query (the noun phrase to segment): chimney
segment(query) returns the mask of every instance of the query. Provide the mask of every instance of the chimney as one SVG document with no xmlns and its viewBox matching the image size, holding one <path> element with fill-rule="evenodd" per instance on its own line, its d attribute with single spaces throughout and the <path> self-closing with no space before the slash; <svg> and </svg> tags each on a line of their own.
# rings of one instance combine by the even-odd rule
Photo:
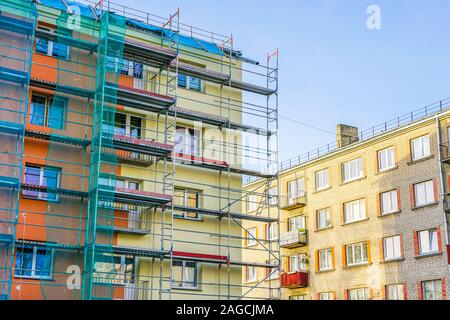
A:
<svg viewBox="0 0 450 320">
<path fill-rule="evenodd" d="M 358 127 L 355 127 L 343 124 L 338 124 L 336 128 L 336 144 L 338 148 L 341 148 L 347 146 L 351 144 L 359 141 Z"/>
</svg>

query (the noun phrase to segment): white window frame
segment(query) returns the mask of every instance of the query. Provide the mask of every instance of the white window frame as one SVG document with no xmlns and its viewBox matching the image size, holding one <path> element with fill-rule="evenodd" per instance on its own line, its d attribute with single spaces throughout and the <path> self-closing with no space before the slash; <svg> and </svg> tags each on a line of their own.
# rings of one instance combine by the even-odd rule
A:
<svg viewBox="0 0 450 320">
<path fill-rule="evenodd" d="M 380 194 L 380 207 L 381 215 L 388 215 L 394 213 L 399 212 L 400 209 L 398 205 L 398 190 L 392 190 L 390 191 L 384 192 Z"/>
<path fill-rule="evenodd" d="M 402 240 L 400 235 L 394 235 L 396 236 L 387 237 L 383 238 L 383 257 L 385 261 L 389 261 L 401 259 L 402 257 L 402 246 L 401 242 Z"/>
<path fill-rule="evenodd" d="M 257 207 L 256 195 L 254 194 L 249 194 L 247 198 L 247 211 L 250 212 L 256 211 Z"/>
<path fill-rule="evenodd" d="M 333 254 L 331 247 L 327 249 L 323 249 L 318 251 L 318 259 L 319 259 L 318 263 L 318 267 L 319 271 L 329 271 L 333 269 L 333 258 L 332 254 Z"/>
<path fill-rule="evenodd" d="M 428 255 L 432 254 L 439 253 L 439 243 L 438 232 L 437 228 L 432 228 L 434 229 L 430 229 L 419 231 L 417 232 L 417 236 L 419 252 L 419 255 Z"/>
<path fill-rule="evenodd" d="M 53 167 L 48 167 L 40 165 L 26 164 L 25 167 L 33 168 L 38 169 L 38 167 L 40 171 L 39 174 L 40 174 L 39 179 L 39 186 L 43 187 L 47 187 L 44 183 L 44 177 L 45 171 L 47 168 L 52 169 L 56 169 L 54 170 L 58 172 L 57 179 L 57 184 L 56 188 L 60 188 L 61 170 L 62 169 Z M 28 198 L 40 200 L 44 200 L 50 202 L 58 202 L 59 200 L 59 195 L 55 193 L 55 199 L 49 199 L 43 196 L 43 194 L 48 194 L 48 192 L 42 191 L 39 190 L 38 193 L 37 197 L 30 196 L 26 195 L 23 197 Z M 25 172 L 24 174 L 24 180 L 25 178 Z"/>
<path fill-rule="evenodd" d="M 289 261 L 289 273 L 292 274 L 292 273 L 305 272 L 307 271 L 307 264 L 306 260 L 307 258 L 305 253 L 300 254 L 292 255 L 288 257 Z"/>
<path fill-rule="evenodd" d="M 182 262 L 182 272 L 181 270 L 182 277 L 181 281 L 176 281 L 179 283 L 175 284 L 175 280 L 173 278 L 171 286 L 174 289 L 187 289 L 196 290 L 200 288 L 200 270 L 201 266 L 200 266 L 199 262 L 187 260 L 177 260 L 175 259 L 174 261 Z M 194 286 L 192 286 L 186 283 L 183 277 L 184 277 L 185 273 L 184 270 L 186 267 L 187 262 L 188 263 L 194 263 L 195 267 L 195 278 L 196 282 Z"/>
<path fill-rule="evenodd" d="M 288 220 L 288 231 L 297 231 L 301 229 L 305 229 L 306 231 L 306 217 L 303 215 L 297 215 L 299 216 L 289 217 Z"/>
<path fill-rule="evenodd" d="M 143 136 L 144 131 L 143 129 L 144 119 L 143 117 L 129 114 L 124 113 L 116 112 L 116 114 L 120 114 L 125 116 L 126 118 L 125 127 L 126 125 L 125 132 L 125 136 L 127 137 L 131 137 L 131 117 L 137 118 L 140 119 L 141 123 L 140 129 L 141 131 L 140 139 L 142 139 L 144 135 Z M 116 124 L 115 119 L 113 120 L 114 124 L 114 130 Z"/>
<path fill-rule="evenodd" d="M 391 147 L 378 151 L 378 171 L 381 172 L 389 170 L 395 168 L 396 164 L 395 163 L 395 151 L 394 147 Z"/>
<path fill-rule="evenodd" d="M 363 159 L 361 156 L 360 158 L 354 159 L 353 160 L 342 163 L 342 179 L 344 183 L 354 181 L 363 178 L 364 174 L 364 170 Z"/>
<path fill-rule="evenodd" d="M 430 139 L 429 135 L 425 135 L 411 140 L 411 142 L 412 160 L 415 161 L 431 156 L 431 148 Z"/>
<path fill-rule="evenodd" d="M 316 211 L 317 227 L 318 230 L 322 230 L 331 227 L 331 209 L 329 208 L 324 208 Z M 327 225 L 324 225 L 322 219 L 326 219 L 324 220 L 329 222 Z M 328 219 L 325 218 L 328 217 Z"/>
<path fill-rule="evenodd" d="M 279 237 L 278 232 L 278 226 L 276 222 L 274 222 L 266 225 L 266 228 L 267 240 L 272 241 L 278 240 Z"/>
<path fill-rule="evenodd" d="M 347 292 L 348 300 L 370 300 L 370 292 L 369 288 L 357 288 L 355 289 L 348 289 Z M 358 298 L 362 292 L 363 299 L 352 299 L 352 293 L 355 293 Z"/>
<path fill-rule="evenodd" d="M 330 292 L 320 292 L 319 295 L 319 300 L 327 301 L 328 300 L 334 300 L 334 292 L 328 291 Z"/>
<path fill-rule="evenodd" d="M 181 154 L 191 156 L 196 156 L 200 157 L 202 154 L 202 131 L 191 127 L 187 127 L 180 125 L 176 127 L 175 140 L 175 151 Z M 177 136 L 182 139 L 182 143 L 181 148 L 177 140 Z M 193 135 L 189 134 L 192 129 Z M 182 132 L 183 130 L 183 134 L 178 134 Z"/>
<path fill-rule="evenodd" d="M 386 300 L 405 300 L 404 289 L 405 291 L 405 285 L 403 284 L 390 284 L 392 285 L 387 285 L 385 286 L 385 290 Z"/>
<path fill-rule="evenodd" d="M 316 191 L 320 191 L 329 188 L 329 172 L 328 168 L 316 172 L 315 175 L 316 187 Z"/>
<path fill-rule="evenodd" d="M 346 261 L 346 265 L 350 267 L 353 266 L 365 265 L 369 263 L 369 247 L 368 249 L 369 243 L 367 242 L 359 242 L 361 243 L 350 244 L 345 246 Z M 356 255 L 359 250 L 360 260 L 361 261 L 356 261 Z M 365 253 L 366 255 L 364 257 L 364 244 L 366 247 Z M 353 259 L 353 261 L 350 261 L 351 256 Z"/>
<path fill-rule="evenodd" d="M 301 294 L 303 295 L 295 295 L 289 296 L 289 300 L 293 300 L 291 301 L 298 300 L 307 300 L 307 295 L 305 294 Z"/>
<path fill-rule="evenodd" d="M 266 200 L 268 206 L 277 206 L 278 202 L 278 188 L 276 187 L 271 187 L 267 192 Z"/>
<path fill-rule="evenodd" d="M 257 282 L 257 270 L 255 266 L 247 266 L 246 271 L 246 282 L 249 283 L 253 282 Z M 251 275 L 252 275 L 252 277 L 248 277 Z M 250 270 L 253 270 L 251 273 Z"/>
<path fill-rule="evenodd" d="M 418 207 L 424 206 L 435 203 L 436 196 L 435 194 L 434 185 L 434 181 L 432 180 L 414 184 L 413 188 L 414 190 L 414 198 L 415 206 Z M 419 202 L 419 201 L 422 197 L 423 198 L 424 202 Z M 419 191 L 425 192 L 423 193 L 425 194 L 420 194 Z"/>
<path fill-rule="evenodd" d="M 36 279 L 49 280 L 53 278 L 53 274 L 54 254 L 54 249 L 50 248 L 46 248 L 45 245 L 39 246 L 40 245 L 35 245 L 33 246 L 28 246 L 33 248 L 32 266 L 31 269 L 31 276 L 21 275 L 16 275 L 14 272 L 14 277 L 16 278 L 31 279 Z M 36 275 L 36 265 L 37 253 L 38 249 L 42 249 L 49 250 L 51 258 L 49 276 L 46 276 Z M 26 245 L 24 248 L 20 247 L 17 248 L 16 251 L 19 249 L 26 249 Z"/>
<path fill-rule="evenodd" d="M 257 229 L 258 228 L 254 227 L 246 230 L 246 246 L 249 247 L 256 246 L 257 244 Z"/>
<path fill-rule="evenodd" d="M 435 280 L 421 281 L 421 287 L 423 300 L 442 300 L 443 298 L 442 285 L 442 280 L 439 279 Z M 432 284 L 433 294 L 432 292 L 433 298 L 431 299 L 427 299 L 427 295 L 425 290 L 426 284 Z"/>
<path fill-rule="evenodd" d="M 42 53 L 36 51 L 36 54 L 46 55 L 47 56 L 59 59 L 70 60 L 70 46 L 66 44 L 67 48 L 67 54 L 66 58 L 55 56 L 53 54 L 54 41 L 44 38 L 47 42 L 47 52 L 46 54 Z M 42 26 L 38 26 L 38 29 L 44 31 L 54 34 L 57 32 L 55 28 L 46 27 Z M 37 45 L 37 39 L 36 41 L 36 47 Z M 35 37 L 38 38 L 40 37 Z"/>
<path fill-rule="evenodd" d="M 296 199 L 300 197 L 304 197 L 305 195 L 305 181 L 303 177 L 288 182 L 287 186 L 288 192 L 288 203 L 289 205 L 294 204 Z"/>
<path fill-rule="evenodd" d="M 277 267 L 275 268 L 269 268 L 268 273 L 267 279 L 270 280 L 274 280 L 279 278 L 279 268 Z M 267 262 L 272 265 L 277 265 L 278 263 L 277 259 L 272 259 Z"/>
<path fill-rule="evenodd" d="M 367 217 L 366 206 L 366 202 L 364 198 L 344 203 L 344 224 L 346 224 L 365 220 Z M 356 213 L 356 207 L 358 211 Z"/>
</svg>

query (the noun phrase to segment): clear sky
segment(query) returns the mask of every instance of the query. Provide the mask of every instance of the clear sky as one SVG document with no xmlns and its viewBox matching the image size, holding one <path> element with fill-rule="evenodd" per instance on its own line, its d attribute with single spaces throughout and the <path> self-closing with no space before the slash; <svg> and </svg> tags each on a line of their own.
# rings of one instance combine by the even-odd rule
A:
<svg viewBox="0 0 450 320">
<path fill-rule="evenodd" d="M 450 96 L 450 0 L 421 1 L 415 0 L 281 0 L 274 1 L 256 0 L 229 0 L 225 1 L 197 0 L 115 0 L 114 2 L 167 17 L 180 6 L 182 22 L 223 34 L 234 34 L 235 48 L 243 50 L 245 56 L 260 61 L 264 60 L 266 52 L 280 48 L 280 160 L 286 160 L 334 140 L 335 125 L 340 122 L 365 129 L 405 113 Z M 368 16 L 366 12 L 368 5 L 377 5 L 381 10 L 381 30 L 369 30 L 366 25 Z M 330 131 L 324 132 L 284 119 L 288 118 Z"/>
</svg>

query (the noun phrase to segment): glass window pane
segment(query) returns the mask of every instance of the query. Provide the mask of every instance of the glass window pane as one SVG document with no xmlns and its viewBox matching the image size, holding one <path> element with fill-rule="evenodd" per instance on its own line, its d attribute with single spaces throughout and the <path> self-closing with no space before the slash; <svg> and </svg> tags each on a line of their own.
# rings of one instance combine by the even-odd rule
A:
<svg viewBox="0 0 450 320">
<path fill-rule="evenodd" d="M 15 271 L 15 275 L 18 276 L 32 276 L 32 270 L 33 252 L 33 248 L 27 247 L 25 248 L 17 248 L 16 258 Z"/>
<path fill-rule="evenodd" d="M 40 38 L 36 38 L 36 52 L 38 53 L 47 55 L 48 53 L 48 42 L 46 39 Z"/>
<path fill-rule="evenodd" d="M 51 273 L 51 250 L 43 249 L 42 248 L 38 248 L 36 254 L 35 275 L 38 276 L 46 277 L 50 277 Z"/>
<path fill-rule="evenodd" d="M 48 127 L 56 129 L 63 129 L 64 125 L 64 121 L 65 107 L 66 103 L 63 99 L 59 98 L 55 98 L 50 100 L 48 119 Z"/>
</svg>

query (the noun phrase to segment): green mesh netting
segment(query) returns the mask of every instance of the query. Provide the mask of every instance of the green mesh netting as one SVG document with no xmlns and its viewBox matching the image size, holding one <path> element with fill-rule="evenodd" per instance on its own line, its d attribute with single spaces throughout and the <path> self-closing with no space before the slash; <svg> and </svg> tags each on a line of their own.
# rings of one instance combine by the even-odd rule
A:
<svg viewBox="0 0 450 320">
<path fill-rule="evenodd" d="M 24 132 L 26 115 L 28 110 L 28 98 L 33 42 L 36 19 L 36 9 L 33 2 L 22 0 L 2 0 L 0 4 L 0 140 L 2 147 L 0 154 L 0 300 L 5 299 L 16 298 L 20 294 L 16 291 L 12 291 L 14 281 L 15 263 L 14 254 L 16 239 L 17 227 L 19 223 L 19 195 L 22 176 L 22 164 L 24 145 Z"/>
</svg>

